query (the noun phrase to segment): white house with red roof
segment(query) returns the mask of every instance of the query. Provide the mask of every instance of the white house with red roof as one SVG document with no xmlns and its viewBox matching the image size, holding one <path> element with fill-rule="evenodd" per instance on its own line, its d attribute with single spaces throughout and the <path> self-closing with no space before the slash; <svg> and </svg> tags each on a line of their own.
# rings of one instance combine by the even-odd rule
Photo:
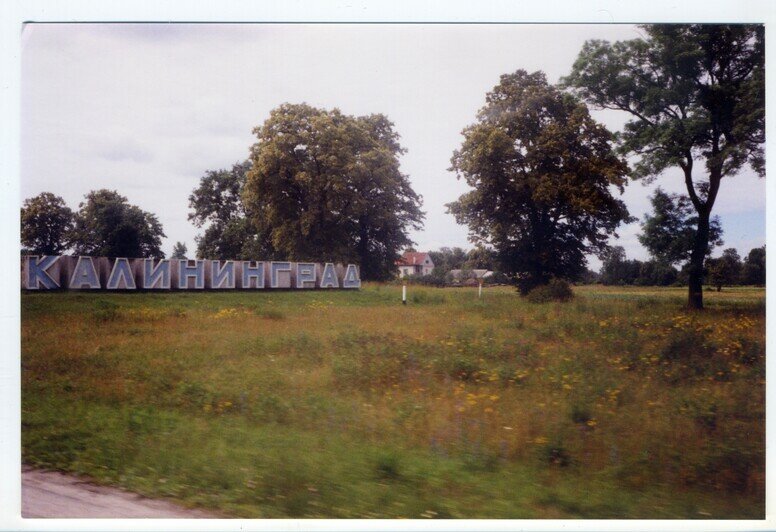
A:
<svg viewBox="0 0 776 532">
<path fill-rule="evenodd" d="M 434 270 L 434 264 L 429 254 L 425 252 L 417 252 L 405 251 L 400 259 L 396 262 L 399 272 L 400 277 L 416 275 L 428 275 Z"/>
</svg>

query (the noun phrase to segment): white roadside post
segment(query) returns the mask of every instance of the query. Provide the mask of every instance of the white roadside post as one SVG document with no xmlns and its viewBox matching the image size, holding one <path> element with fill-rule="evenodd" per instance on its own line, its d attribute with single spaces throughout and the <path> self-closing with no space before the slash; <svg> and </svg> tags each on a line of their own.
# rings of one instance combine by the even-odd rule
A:
<svg viewBox="0 0 776 532">
<path fill-rule="evenodd" d="M 406 305 L 406 299 L 407 285 L 406 281 L 403 281 L 402 286 L 402 304 L 405 305 Z"/>
<path fill-rule="evenodd" d="M 478 286 L 479 284 L 478 291 L 478 296 L 481 300 L 482 296 L 482 293 L 483 281 L 481 280 L 479 280 Z"/>
</svg>

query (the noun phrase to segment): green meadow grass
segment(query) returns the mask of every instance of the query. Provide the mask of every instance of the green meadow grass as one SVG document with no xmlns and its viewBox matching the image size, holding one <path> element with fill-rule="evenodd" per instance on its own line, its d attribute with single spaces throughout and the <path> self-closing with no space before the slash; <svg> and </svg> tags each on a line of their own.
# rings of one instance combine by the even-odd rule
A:
<svg viewBox="0 0 776 532">
<path fill-rule="evenodd" d="M 100 482 L 237 517 L 444 518 L 764 518 L 765 291 L 761 289 L 731 289 L 706 293 L 707 311 L 687 312 L 683 289 L 577 287 L 571 303 L 531 304 L 508 288 L 486 288 L 480 301 L 476 289 L 409 288 L 408 305 L 400 305 L 401 286 L 369 284 L 357 292 L 224 292 L 147 294 L 26 293 L 22 294 L 22 460 L 28 464 L 85 475 Z"/>
</svg>

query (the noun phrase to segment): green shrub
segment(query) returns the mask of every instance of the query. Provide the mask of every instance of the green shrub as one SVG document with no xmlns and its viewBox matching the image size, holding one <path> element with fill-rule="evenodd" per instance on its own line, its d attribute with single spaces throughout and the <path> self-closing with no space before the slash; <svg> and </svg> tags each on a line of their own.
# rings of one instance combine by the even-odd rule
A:
<svg viewBox="0 0 776 532">
<path fill-rule="evenodd" d="M 563 447 L 559 445 L 548 445 L 543 447 L 542 454 L 545 461 L 549 464 L 554 466 L 565 467 L 569 466 L 571 463 L 571 458 L 569 452 Z"/>
<path fill-rule="evenodd" d="M 398 479 L 401 475 L 398 456 L 394 453 L 385 453 L 378 456 L 376 464 L 376 471 L 378 479 L 393 480 Z"/>
<path fill-rule="evenodd" d="M 400 282 L 405 282 L 411 285 L 419 285 L 437 287 L 444 287 L 446 284 L 444 275 L 439 273 L 434 273 L 426 275 L 414 275 L 401 278 Z"/>
<path fill-rule="evenodd" d="M 202 409 L 205 404 L 210 404 L 213 396 L 209 389 L 203 385 L 197 382 L 186 382 L 186 381 L 179 383 L 176 396 L 177 395 L 182 406 L 197 409 Z"/>
<path fill-rule="evenodd" d="M 675 362 L 678 361 L 687 361 L 693 359 L 698 359 L 702 361 L 710 359 L 714 354 L 716 350 L 714 346 L 710 344 L 706 336 L 703 332 L 690 329 L 691 330 L 679 330 L 671 331 L 666 342 L 660 352 L 660 358 L 665 361 Z"/>
<path fill-rule="evenodd" d="M 577 424 L 584 424 L 591 420 L 592 416 L 589 409 L 585 406 L 578 405 L 574 405 L 572 409 L 570 417 L 573 422 Z"/>
<path fill-rule="evenodd" d="M 448 375 L 453 378 L 465 381 L 473 380 L 477 373 L 481 371 L 481 367 L 477 360 L 468 357 L 462 354 L 452 354 L 438 359 L 437 366 L 443 373 Z"/>
<path fill-rule="evenodd" d="M 560 279 L 552 279 L 548 284 L 535 287 L 528 293 L 527 298 L 531 303 L 544 303 L 554 301 L 564 302 L 573 299 L 573 291 L 570 285 L 567 281 Z"/>
<path fill-rule="evenodd" d="M 745 450 L 721 446 L 712 450 L 706 458 L 705 462 L 696 466 L 695 477 L 698 483 L 708 485 L 716 489 L 734 493 L 743 493 L 748 489 L 749 479 L 752 472 L 762 465 L 754 454 Z"/>
</svg>

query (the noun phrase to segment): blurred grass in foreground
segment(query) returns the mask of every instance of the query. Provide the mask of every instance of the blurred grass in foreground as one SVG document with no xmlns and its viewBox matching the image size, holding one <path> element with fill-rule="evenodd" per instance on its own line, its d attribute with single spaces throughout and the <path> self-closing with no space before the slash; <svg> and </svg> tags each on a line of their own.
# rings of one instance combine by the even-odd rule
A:
<svg viewBox="0 0 776 532">
<path fill-rule="evenodd" d="M 742 288 L 706 293 L 707 311 L 695 314 L 684 310 L 685 291 L 669 289 L 577 287 L 575 300 L 565 304 L 529 304 L 508 288 L 489 288 L 479 301 L 475 289 L 410 288 L 408 306 L 400 305 L 400 286 L 368 285 L 359 292 L 262 292 L 135 294 L 22 294 L 22 444 L 25 463 L 84 474 L 152 496 L 163 496 L 236 516 L 254 517 L 701 518 L 762 518 L 764 514 L 764 290 Z"/>
</svg>

